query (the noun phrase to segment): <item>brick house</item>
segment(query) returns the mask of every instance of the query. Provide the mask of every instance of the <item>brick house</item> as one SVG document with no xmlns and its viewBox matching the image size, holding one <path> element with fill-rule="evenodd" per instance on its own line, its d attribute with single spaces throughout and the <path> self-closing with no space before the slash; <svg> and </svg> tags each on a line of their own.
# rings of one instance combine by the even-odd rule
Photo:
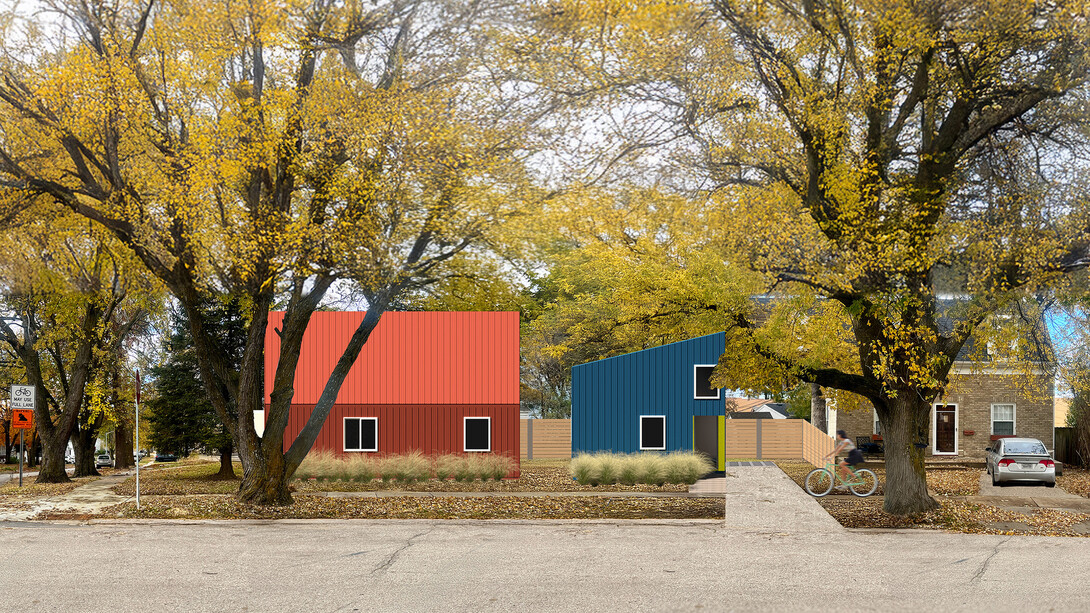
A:
<svg viewBox="0 0 1090 613">
<path fill-rule="evenodd" d="M 945 395 L 932 403 L 930 425 L 926 441 L 925 457 L 982 460 L 990 441 L 1007 436 L 1029 437 L 1041 440 L 1049 450 L 1054 449 L 1054 380 L 1048 368 L 1051 348 L 1046 329 L 1042 321 L 1032 345 L 1040 347 L 1034 369 L 1005 367 L 995 358 L 990 344 L 986 349 L 975 346 L 972 338 L 959 354 L 950 372 L 950 383 Z M 853 440 L 862 436 L 881 437 L 880 426 L 875 411 L 871 408 L 845 412 L 829 411 L 829 433 L 834 436 L 837 429 L 843 429 Z M 970 360 L 968 356 L 977 355 L 977 349 L 982 349 L 982 359 Z"/>
</svg>

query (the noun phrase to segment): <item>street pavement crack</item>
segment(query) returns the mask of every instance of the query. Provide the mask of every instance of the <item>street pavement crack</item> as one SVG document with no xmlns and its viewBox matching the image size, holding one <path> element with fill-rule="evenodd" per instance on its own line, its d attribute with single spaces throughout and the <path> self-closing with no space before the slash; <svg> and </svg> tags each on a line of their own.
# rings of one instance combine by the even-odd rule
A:
<svg viewBox="0 0 1090 613">
<path fill-rule="evenodd" d="M 1010 541 L 1014 537 L 1008 536 L 1006 539 L 996 544 L 990 555 L 982 562 L 981 566 L 976 573 L 970 583 L 975 584 L 979 582 L 986 571 L 991 561 L 999 552 L 1000 547 Z"/>
<path fill-rule="evenodd" d="M 414 535 L 407 539 L 405 543 L 401 547 L 394 551 L 372 570 L 370 574 L 374 575 L 380 572 L 384 572 L 393 565 L 401 554 L 413 545 L 415 540 L 428 534 L 434 530 L 429 529 Z"/>
</svg>

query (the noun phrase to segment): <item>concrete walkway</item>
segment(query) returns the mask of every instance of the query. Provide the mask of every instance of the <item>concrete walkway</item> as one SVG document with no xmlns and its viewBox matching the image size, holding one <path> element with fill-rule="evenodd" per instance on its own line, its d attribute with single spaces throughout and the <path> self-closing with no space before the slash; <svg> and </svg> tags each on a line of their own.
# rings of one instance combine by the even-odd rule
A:
<svg viewBox="0 0 1090 613">
<path fill-rule="evenodd" d="M 64 495 L 40 499 L 27 503 L 16 508 L 0 509 L 0 521 L 26 521 L 45 511 L 52 511 L 73 514 L 94 514 L 105 508 L 132 499 L 114 493 L 111 488 L 121 483 L 134 474 L 133 470 L 103 477 L 85 485 L 76 488 Z M 24 484 L 26 478 L 24 473 Z"/>
<path fill-rule="evenodd" d="M 712 493 L 725 495 L 725 515 L 727 527 L 745 531 L 802 534 L 834 534 L 843 532 L 844 528 L 812 498 L 778 467 L 774 465 L 757 466 L 729 466 L 726 470 L 726 476 L 702 480 L 690 487 L 690 493 L 708 494 Z"/>
</svg>

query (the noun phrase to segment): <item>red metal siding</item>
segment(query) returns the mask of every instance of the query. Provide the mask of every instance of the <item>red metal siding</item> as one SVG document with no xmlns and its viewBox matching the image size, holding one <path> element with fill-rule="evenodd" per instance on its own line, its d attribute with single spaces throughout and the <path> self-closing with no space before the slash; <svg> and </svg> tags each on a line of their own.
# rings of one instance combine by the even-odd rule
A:
<svg viewBox="0 0 1090 613">
<path fill-rule="evenodd" d="M 389 312 L 384 314 L 342 386 L 337 404 L 418 405 L 518 404 L 519 400 L 519 326 L 518 312 Z M 295 381 L 293 404 L 315 404 L 332 369 L 363 317 L 364 312 L 315 312 L 305 334 Z M 280 347 L 278 336 L 273 330 L 281 326 L 284 312 L 271 312 L 265 342 L 265 403 L 269 402 Z"/>
<path fill-rule="evenodd" d="M 376 455 L 396 454 L 417 450 L 429 455 L 449 453 L 462 454 L 464 447 L 464 417 L 491 417 L 491 452 L 506 455 L 518 465 L 520 453 L 519 424 L 519 405 L 359 405 L 337 404 L 332 409 L 314 444 L 313 450 L 328 450 L 343 455 L 343 421 L 345 417 L 377 417 L 378 449 Z M 285 432 L 284 450 L 288 449 L 309 417 L 314 405 L 292 405 L 289 422 Z"/>
</svg>

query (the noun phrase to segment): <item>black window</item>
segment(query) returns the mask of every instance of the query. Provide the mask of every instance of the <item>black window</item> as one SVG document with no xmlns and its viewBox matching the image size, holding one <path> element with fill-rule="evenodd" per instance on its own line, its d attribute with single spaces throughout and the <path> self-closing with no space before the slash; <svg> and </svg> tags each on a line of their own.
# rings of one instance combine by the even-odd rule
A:
<svg viewBox="0 0 1090 613">
<path fill-rule="evenodd" d="M 465 434 L 464 443 L 464 450 L 468 452 L 472 451 L 483 452 L 491 452 L 490 439 L 490 417 L 466 417 L 464 420 L 464 430 Z"/>
<path fill-rule="evenodd" d="M 640 416 L 640 450 L 665 450 L 665 416 Z"/>
<path fill-rule="evenodd" d="M 377 451 L 377 418 L 344 418 L 344 451 Z"/>
<path fill-rule="evenodd" d="M 719 389 L 712 386 L 710 382 L 710 378 L 716 365 L 694 365 L 694 399 L 719 399 Z"/>
</svg>

